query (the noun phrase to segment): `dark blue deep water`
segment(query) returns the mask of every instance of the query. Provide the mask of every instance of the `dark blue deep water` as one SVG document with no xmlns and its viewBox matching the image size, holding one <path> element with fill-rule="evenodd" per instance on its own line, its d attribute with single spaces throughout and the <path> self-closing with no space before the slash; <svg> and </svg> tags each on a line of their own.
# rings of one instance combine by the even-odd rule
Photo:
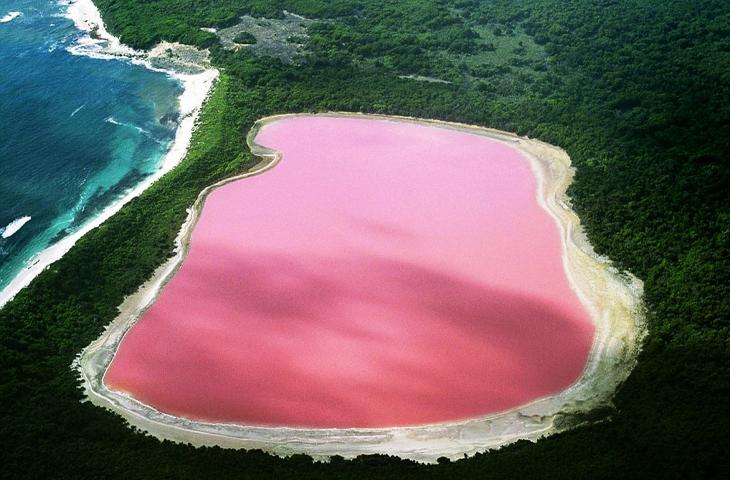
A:
<svg viewBox="0 0 730 480">
<path fill-rule="evenodd" d="M 66 6 L 54 1 L 0 0 L 0 290 L 5 287 L 32 257 L 60 238 L 77 229 L 149 174 L 154 172 L 173 140 L 175 125 L 159 120 L 167 114 L 175 113 L 181 88 L 178 82 L 166 75 L 123 60 L 107 60 L 72 54 L 67 50 L 85 34 L 76 30 L 72 22 L 64 17 Z M 12 233 L 25 217 L 32 217 L 19 229 Z M 22 12 L 8 22 L 9 12 Z"/>
</svg>

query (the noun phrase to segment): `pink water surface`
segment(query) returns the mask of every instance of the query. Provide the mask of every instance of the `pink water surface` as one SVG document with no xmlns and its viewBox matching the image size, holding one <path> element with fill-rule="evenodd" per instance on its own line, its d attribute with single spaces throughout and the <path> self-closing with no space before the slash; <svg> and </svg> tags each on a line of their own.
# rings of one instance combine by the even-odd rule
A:
<svg viewBox="0 0 730 480">
<path fill-rule="evenodd" d="M 268 172 L 226 185 L 210 193 L 192 237 L 191 249 L 179 271 L 125 338 L 105 377 L 105 383 L 165 412 L 193 419 L 246 424 L 321 427 L 375 427 L 423 424 L 468 418 L 509 409 L 568 387 L 583 371 L 595 328 L 569 284 L 561 262 L 561 241 L 556 223 L 537 202 L 537 183 L 526 159 L 516 150 L 487 138 L 447 129 L 381 120 L 314 116 L 288 118 L 268 125 L 257 136 L 258 143 L 283 152 L 281 163 Z"/>
</svg>

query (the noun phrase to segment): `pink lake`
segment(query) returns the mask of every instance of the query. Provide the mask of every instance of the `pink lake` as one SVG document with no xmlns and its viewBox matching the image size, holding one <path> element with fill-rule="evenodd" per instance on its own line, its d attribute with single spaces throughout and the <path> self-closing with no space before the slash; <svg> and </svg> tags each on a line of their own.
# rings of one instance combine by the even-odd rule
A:
<svg viewBox="0 0 730 480">
<path fill-rule="evenodd" d="M 537 202 L 537 182 L 528 162 L 516 149 L 485 137 L 449 129 L 377 119 L 314 116 L 285 117 L 262 128 L 255 141 L 283 153 L 280 163 L 265 173 L 225 185 L 210 193 L 193 233 L 190 250 L 179 271 L 126 336 L 105 376 L 106 384 L 166 413 L 198 420 L 256 425 L 319 427 L 389 427 L 453 421 L 503 411 L 567 388 L 582 374 L 595 332 L 589 315 L 570 286 L 561 261 L 562 246 L 557 223 Z"/>
</svg>

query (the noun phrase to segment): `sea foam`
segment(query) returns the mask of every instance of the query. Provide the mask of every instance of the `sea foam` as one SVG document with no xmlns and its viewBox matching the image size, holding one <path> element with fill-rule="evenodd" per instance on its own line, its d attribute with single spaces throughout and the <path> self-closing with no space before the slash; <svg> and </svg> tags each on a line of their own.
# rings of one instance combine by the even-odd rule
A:
<svg viewBox="0 0 730 480">
<path fill-rule="evenodd" d="M 77 108 L 71 113 L 70 117 L 73 117 L 87 105 L 85 102 L 84 104 Z"/>
<path fill-rule="evenodd" d="M 22 15 L 22 12 L 14 11 L 10 11 L 12 12 L 9 12 L 1 18 L 0 19 L 0 23 L 7 23 Z"/>
<path fill-rule="evenodd" d="M 13 235 L 19 230 L 28 222 L 31 220 L 31 216 L 25 216 L 14 220 L 1 230 L 2 232 L 0 235 L 3 239 L 7 239 Z"/>
<path fill-rule="evenodd" d="M 115 125 L 129 128 L 133 129 L 152 140 L 161 145 L 165 145 L 166 143 L 160 140 L 153 135 L 150 131 L 136 125 L 131 124 L 122 122 L 119 121 L 110 116 L 105 119 L 106 122 Z"/>
</svg>

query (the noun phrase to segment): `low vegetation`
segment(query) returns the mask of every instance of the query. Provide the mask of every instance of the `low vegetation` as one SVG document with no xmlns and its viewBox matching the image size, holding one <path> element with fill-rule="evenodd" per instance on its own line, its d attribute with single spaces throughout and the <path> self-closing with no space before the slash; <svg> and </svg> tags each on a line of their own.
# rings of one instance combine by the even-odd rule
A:
<svg viewBox="0 0 730 480">
<path fill-rule="evenodd" d="M 240 44 L 254 44 L 258 41 L 255 36 L 249 32 L 239 32 L 233 39 L 234 42 Z"/>
</svg>

